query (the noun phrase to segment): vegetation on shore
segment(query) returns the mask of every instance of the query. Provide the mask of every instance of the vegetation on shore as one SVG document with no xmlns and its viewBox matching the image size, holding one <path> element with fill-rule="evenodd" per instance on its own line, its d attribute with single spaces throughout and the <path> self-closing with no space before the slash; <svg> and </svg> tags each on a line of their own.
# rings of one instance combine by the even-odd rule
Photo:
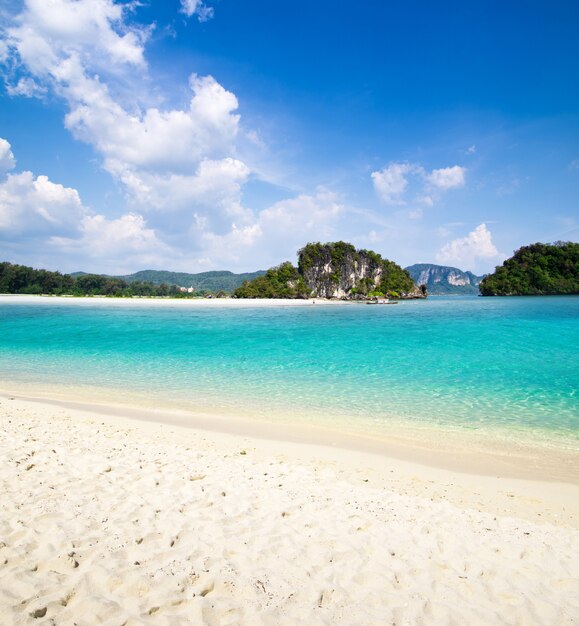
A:
<svg viewBox="0 0 579 626">
<path fill-rule="evenodd" d="M 192 288 L 197 292 L 216 293 L 222 291 L 229 293 L 246 282 L 266 273 L 262 271 L 236 274 L 230 271 L 210 271 L 198 273 L 175 272 L 160 270 L 142 270 L 131 274 L 110 276 L 110 278 L 118 278 L 131 284 L 136 282 L 141 283 L 151 283 L 155 285 L 164 284 L 187 288 Z M 70 274 L 74 277 L 85 275 L 84 271 Z"/>
<path fill-rule="evenodd" d="M 160 297 L 187 298 L 203 296 L 226 296 L 228 289 L 216 289 L 225 280 L 230 288 L 246 277 L 254 279 L 245 281 L 233 291 L 233 296 L 239 298 L 277 298 L 290 299 L 316 297 L 355 299 L 386 296 L 392 298 L 425 297 L 425 287 L 417 287 L 408 269 L 413 270 L 417 278 L 426 270 L 435 271 L 452 270 L 454 282 L 468 278 L 474 289 L 475 276 L 456 269 L 423 264 L 404 269 L 373 251 L 356 249 L 353 245 L 340 241 L 332 243 L 309 243 L 298 252 L 298 267 L 287 261 L 262 273 L 234 274 L 230 272 L 207 272 L 200 274 L 177 273 L 148 270 L 124 277 L 79 273 L 69 275 L 0 261 L 0 293 L 124 297 Z M 491 274 L 486 276 L 480 284 L 480 293 L 486 296 L 579 294 L 579 243 L 557 242 L 553 244 L 535 243 L 521 248 Z M 159 282 L 163 278 L 180 282 Z M 213 289 L 200 288 L 201 285 L 211 285 Z"/>
<path fill-rule="evenodd" d="M 237 298 L 267 298 L 290 299 L 304 299 L 308 297 L 309 292 L 304 281 L 297 268 L 289 262 L 285 262 L 277 266 L 266 271 L 265 275 L 258 277 L 253 280 L 245 282 L 233 292 L 233 296 Z"/>
<path fill-rule="evenodd" d="M 1 262 L 0 267 L 0 293 L 21 294 L 34 294 L 88 296 L 130 297 L 136 296 L 155 297 L 172 297 L 177 298 L 190 297 L 194 294 L 181 292 L 178 286 L 163 284 L 157 285 L 147 281 L 129 282 L 119 278 L 90 274 L 84 274 L 73 276 L 6 262 Z"/>
<path fill-rule="evenodd" d="M 521 248 L 515 252 L 514 256 L 504 262 L 502 266 L 496 268 L 495 272 L 485 277 L 480 284 L 480 293 L 485 296 L 534 295 L 554 295 L 579 294 L 579 243 L 565 242 L 558 242 L 551 244 L 535 243 Z"/>
</svg>

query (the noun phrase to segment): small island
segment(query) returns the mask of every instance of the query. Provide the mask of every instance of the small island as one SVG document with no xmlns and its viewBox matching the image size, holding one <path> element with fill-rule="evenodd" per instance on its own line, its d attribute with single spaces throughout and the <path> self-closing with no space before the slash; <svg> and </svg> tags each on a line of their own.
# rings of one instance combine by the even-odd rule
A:
<svg viewBox="0 0 579 626">
<path fill-rule="evenodd" d="M 481 282 L 479 288 L 482 296 L 543 295 L 568 295 L 579 294 L 579 244 L 571 242 L 556 242 L 552 244 L 536 243 L 522 247 L 491 274 L 487 275 Z"/>
<path fill-rule="evenodd" d="M 397 299 L 413 299 L 426 297 L 426 287 L 417 286 L 409 273 L 394 262 L 383 258 L 376 252 L 362 249 L 358 250 L 351 244 L 341 241 L 330 243 L 309 243 L 299 251 L 297 268 L 288 261 L 270 269 L 265 274 L 251 281 L 247 281 L 233 292 L 233 298 L 270 298 L 293 299 L 317 298 L 351 300 L 362 300 L 385 297 Z"/>
</svg>

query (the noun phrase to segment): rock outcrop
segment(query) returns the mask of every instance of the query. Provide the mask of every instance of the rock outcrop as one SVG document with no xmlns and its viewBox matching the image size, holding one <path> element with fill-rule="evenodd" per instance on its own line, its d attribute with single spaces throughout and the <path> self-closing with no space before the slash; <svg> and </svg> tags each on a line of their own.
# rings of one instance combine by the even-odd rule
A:
<svg viewBox="0 0 579 626">
<path fill-rule="evenodd" d="M 356 250 L 353 245 L 339 241 L 334 243 L 309 243 L 299 251 L 297 268 L 288 262 L 269 269 L 264 276 L 246 282 L 233 293 L 235 298 L 338 298 L 344 300 L 353 300 L 364 299 L 370 296 L 382 296 L 405 299 L 426 297 L 426 288 L 417 287 L 408 272 L 395 263 L 370 250 Z"/>
<path fill-rule="evenodd" d="M 426 289 L 417 286 L 407 271 L 376 253 L 368 250 L 358 250 L 352 245 L 344 242 L 325 243 L 310 243 L 299 251 L 298 268 L 287 262 L 267 271 L 265 275 L 243 285 L 234 292 L 234 297 L 245 298 L 301 298 L 314 297 L 334 299 L 364 299 L 370 296 L 385 296 L 402 299 L 421 298 L 426 297 Z"/>
<path fill-rule="evenodd" d="M 479 285 L 483 277 L 477 276 L 469 271 L 463 271 L 457 268 L 430 264 L 416 264 L 406 268 L 416 283 L 420 285 L 425 284 L 429 294 L 434 295 L 456 294 L 458 295 L 479 294 Z"/>
<path fill-rule="evenodd" d="M 318 243 L 309 244 L 299 251 L 298 269 L 313 297 L 351 299 L 362 298 L 373 292 L 378 292 L 392 297 L 405 298 L 422 298 L 426 296 L 425 291 L 418 288 L 408 273 L 395 263 L 385 259 L 375 252 L 366 250 L 357 250 L 353 245 L 341 242 L 323 244 Z"/>
</svg>

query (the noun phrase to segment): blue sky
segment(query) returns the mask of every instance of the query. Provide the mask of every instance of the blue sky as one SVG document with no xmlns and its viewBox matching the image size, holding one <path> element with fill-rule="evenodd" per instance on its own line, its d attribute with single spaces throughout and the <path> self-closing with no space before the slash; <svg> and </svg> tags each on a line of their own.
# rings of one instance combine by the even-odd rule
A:
<svg viewBox="0 0 579 626">
<path fill-rule="evenodd" d="M 305 4 L 286 1 L 182 0 L 119 2 L 112 0 L 6 0 L 0 9 L 0 258 L 50 269 L 121 273 L 148 268 L 197 272 L 213 269 L 256 270 L 294 259 L 298 249 L 309 241 L 345 240 L 376 251 L 404 266 L 417 262 L 436 262 L 482 273 L 491 270 L 520 246 L 536 241 L 579 240 L 579 5 L 576 1 L 473 2 L 414 0 L 403 2 L 321 0 Z"/>
</svg>

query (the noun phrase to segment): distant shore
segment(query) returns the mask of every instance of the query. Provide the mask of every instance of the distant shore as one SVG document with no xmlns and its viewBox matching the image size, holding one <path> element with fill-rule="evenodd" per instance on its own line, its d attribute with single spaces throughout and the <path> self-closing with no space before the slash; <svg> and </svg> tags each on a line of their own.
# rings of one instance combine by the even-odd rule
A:
<svg viewBox="0 0 579 626">
<path fill-rule="evenodd" d="M 101 296 L 84 296 L 54 295 L 0 294 L 0 302 L 4 299 L 14 299 L 28 303 L 35 303 L 42 302 L 69 303 L 76 302 L 81 304 L 92 303 L 115 303 L 126 304 L 143 302 L 144 303 L 165 303 L 176 304 L 180 306 L 194 305 L 211 306 L 285 306 L 303 306 L 315 304 L 350 304 L 356 301 L 346 301 L 335 299 L 312 298 L 304 299 L 268 299 L 260 298 L 250 299 L 226 297 L 218 298 L 201 297 L 179 298 L 148 296 L 119 297 Z"/>
</svg>

